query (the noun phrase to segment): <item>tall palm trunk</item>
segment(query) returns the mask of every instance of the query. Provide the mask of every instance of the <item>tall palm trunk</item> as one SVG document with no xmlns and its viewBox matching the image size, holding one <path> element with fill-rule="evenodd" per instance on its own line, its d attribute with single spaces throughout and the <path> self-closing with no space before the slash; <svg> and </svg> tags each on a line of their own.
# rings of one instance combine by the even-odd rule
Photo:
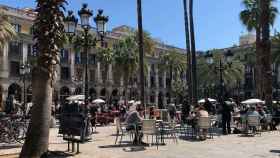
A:
<svg viewBox="0 0 280 158">
<path fill-rule="evenodd" d="M 141 84 L 140 92 L 140 96 L 141 104 L 144 105 L 145 105 L 145 87 L 144 83 L 145 79 L 144 72 L 144 56 L 143 39 L 143 34 L 142 17 L 142 4 L 141 0 L 137 0 L 137 6 L 138 24 L 138 34 L 139 42 L 138 40 L 139 46 L 139 53 L 140 71 L 140 86 Z"/>
<path fill-rule="evenodd" d="M 265 100 L 267 105 L 271 106 L 272 104 L 272 79 L 271 60 L 271 50 L 270 31 L 270 25 L 269 21 L 270 17 L 270 13 L 269 10 L 271 1 L 269 0 L 262 0 L 260 1 L 261 11 L 261 16 L 262 40 L 261 38 L 262 53 L 264 57 L 263 60 L 264 80 L 264 84 Z"/>
<path fill-rule="evenodd" d="M 197 80 L 196 63 L 196 54 L 195 37 L 194 27 L 193 16 L 193 0 L 189 0 L 190 14 L 190 29 L 191 45 L 192 61 L 192 82 L 193 94 L 192 92 L 193 96 L 193 105 L 197 104 L 197 99 L 198 101 L 197 94 Z"/>
<path fill-rule="evenodd" d="M 263 80 L 262 69 L 263 71 L 262 64 L 262 52 L 261 48 L 262 49 L 260 45 L 261 41 L 260 37 L 261 35 L 261 30 L 259 26 L 257 27 L 256 28 L 256 67 L 255 65 L 256 71 L 256 94 L 258 98 L 262 98 L 263 96 Z"/>
<path fill-rule="evenodd" d="M 52 94 L 51 79 L 48 72 L 43 70 L 44 69 L 36 68 L 33 70 L 32 77 L 32 94 L 34 94 L 33 100 L 33 104 L 31 121 L 27 134 L 27 138 L 22 149 L 20 156 L 22 158 L 37 158 L 41 157 L 41 155 L 47 152 L 48 148 L 50 120 L 51 114 L 51 108 Z"/>
<path fill-rule="evenodd" d="M 50 120 L 51 114 L 52 92 L 52 87 L 55 81 L 55 67 L 59 62 L 59 48 L 61 48 L 63 44 L 63 36 L 64 32 L 63 17 L 64 17 L 62 9 L 65 2 L 64 0 L 48 0 L 48 3 L 44 0 L 37 0 L 37 6 L 36 10 L 38 13 L 35 23 L 34 37 L 36 42 L 34 46 L 36 47 L 39 55 L 37 62 L 38 64 L 33 68 L 32 73 L 32 94 L 35 96 L 32 99 L 33 104 L 31 120 L 27 133 L 27 137 L 20 154 L 20 158 L 40 158 L 43 154 L 47 152 L 48 148 Z"/>
<path fill-rule="evenodd" d="M 188 96 L 189 104 L 192 100 L 192 86 L 191 69 L 191 55 L 190 48 L 189 31 L 189 19 L 187 7 L 187 0 L 183 0 L 184 9 L 184 13 L 185 29 L 186 42 L 187 64 L 187 76 L 188 92 Z"/>
</svg>

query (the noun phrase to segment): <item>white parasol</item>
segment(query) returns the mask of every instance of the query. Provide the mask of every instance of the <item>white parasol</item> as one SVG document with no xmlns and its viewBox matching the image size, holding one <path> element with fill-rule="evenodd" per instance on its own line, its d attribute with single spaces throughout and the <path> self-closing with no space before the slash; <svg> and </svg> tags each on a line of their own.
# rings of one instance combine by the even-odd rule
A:
<svg viewBox="0 0 280 158">
<path fill-rule="evenodd" d="M 211 102 L 217 102 L 215 99 L 209 98 L 207 99 Z M 202 99 L 197 102 L 199 103 L 205 103 L 205 99 Z"/>
<path fill-rule="evenodd" d="M 129 102 L 128 100 L 128 104 L 132 104 L 136 102 L 134 100 L 130 100 Z"/>
<path fill-rule="evenodd" d="M 97 103 L 95 104 L 104 103 L 106 102 L 102 99 L 96 99 L 91 102 L 93 103 Z"/>
<path fill-rule="evenodd" d="M 73 95 L 68 97 L 65 99 L 71 101 L 80 100 L 84 100 L 85 98 L 85 96 L 83 95 Z"/>
<path fill-rule="evenodd" d="M 264 104 L 264 101 L 263 101 L 259 99 L 250 99 L 246 100 L 240 103 L 245 104 Z"/>
</svg>

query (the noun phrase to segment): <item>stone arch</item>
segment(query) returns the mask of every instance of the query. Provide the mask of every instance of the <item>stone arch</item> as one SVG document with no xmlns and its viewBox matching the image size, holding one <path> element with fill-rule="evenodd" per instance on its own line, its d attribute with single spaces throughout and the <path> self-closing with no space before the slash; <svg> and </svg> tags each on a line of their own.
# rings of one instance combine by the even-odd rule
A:
<svg viewBox="0 0 280 158">
<path fill-rule="evenodd" d="M 158 97 L 158 105 L 159 109 L 163 109 L 164 104 L 163 100 L 164 98 L 163 92 L 159 92 Z"/>
<path fill-rule="evenodd" d="M 153 91 L 151 91 L 149 99 L 150 101 L 150 103 L 155 103 L 155 92 Z"/>
<path fill-rule="evenodd" d="M 21 94 L 22 89 L 21 88 L 17 83 L 12 83 L 8 88 L 8 97 L 10 95 L 14 95 L 14 97 L 17 101 L 21 102 L 22 99 Z"/>
<path fill-rule="evenodd" d="M 74 92 L 75 95 L 81 95 L 82 93 L 82 88 L 81 87 L 77 87 Z"/>
<path fill-rule="evenodd" d="M 166 96 L 167 105 L 168 104 L 170 104 L 171 103 L 170 94 L 168 91 L 165 96 Z"/>
<path fill-rule="evenodd" d="M 102 98 L 106 98 L 106 94 L 107 92 L 105 88 L 103 88 L 102 90 L 101 88 L 100 95 Z"/>
<path fill-rule="evenodd" d="M 89 95 L 91 100 L 92 100 L 96 99 L 97 95 L 96 90 L 94 88 L 90 88 L 89 91 Z"/>
<path fill-rule="evenodd" d="M 70 89 L 67 87 L 65 86 L 61 88 L 60 91 L 60 101 L 61 103 L 65 103 L 66 99 L 66 98 L 70 96 Z"/>
</svg>

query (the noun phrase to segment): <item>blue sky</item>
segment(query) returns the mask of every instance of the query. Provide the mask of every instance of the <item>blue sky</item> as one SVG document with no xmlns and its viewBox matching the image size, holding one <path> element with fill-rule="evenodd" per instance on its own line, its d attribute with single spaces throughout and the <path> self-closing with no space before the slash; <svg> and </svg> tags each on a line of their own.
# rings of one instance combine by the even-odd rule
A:
<svg viewBox="0 0 280 158">
<path fill-rule="evenodd" d="M 197 50 L 206 50 L 214 48 L 222 48 L 231 46 L 238 43 L 239 36 L 243 33 L 246 33 L 246 29 L 242 25 L 239 20 L 239 13 L 242 9 L 241 0 L 194 0 L 194 14 Z M 183 12 L 183 0 L 142 0 L 143 6 L 143 23 L 144 29 L 151 33 L 153 37 L 159 39 L 165 43 L 177 46 L 183 48 L 185 47 L 184 25 Z M 76 11 L 80 9 L 82 3 L 88 3 L 90 7 L 95 11 L 100 8 L 104 9 L 104 13 L 110 16 L 110 20 L 108 25 L 109 29 L 121 25 L 128 25 L 133 27 L 137 27 L 136 10 L 136 0 L 68 0 L 69 4 L 66 8 Z M 25 7 L 35 7 L 35 0 L 0 0 L 0 4 L 2 4 L 20 8 Z M 278 16 L 276 22 L 274 29 L 280 30 L 280 21 Z M 280 9 L 280 2 L 276 2 L 276 6 Z"/>
</svg>

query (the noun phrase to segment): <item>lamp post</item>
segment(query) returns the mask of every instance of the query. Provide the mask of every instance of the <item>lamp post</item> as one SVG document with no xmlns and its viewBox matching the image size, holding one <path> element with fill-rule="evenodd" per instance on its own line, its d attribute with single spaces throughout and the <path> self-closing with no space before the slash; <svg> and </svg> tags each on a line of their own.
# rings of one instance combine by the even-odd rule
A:
<svg viewBox="0 0 280 158">
<path fill-rule="evenodd" d="M 233 54 L 230 50 L 227 50 L 221 58 L 219 58 L 219 65 L 217 66 L 215 66 L 215 70 L 219 71 L 219 83 L 220 93 L 219 98 L 221 103 L 222 102 L 224 101 L 224 84 L 223 73 L 227 68 L 231 67 Z M 206 60 L 207 63 L 212 65 L 214 62 L 213 58 L 213 54 L 208 52 L 207 52 L 205 56 Z M 223 56 L 224 58 L 226 60 L 223 60 Z"/>
<path fill-rule="evenodd" d="M 26 105 L 26 78 L 27 76 L 30 72 L 30 65 L 27 63 L 23 64 L 20 66 L 20 75 L 22 76 L 23 82 L 23 105 L 24 111 L 25 113 Z"/>
<path fill-rule="evenodd" d="M 85 97 L 84 101 L 86 110 L 88 107 L 89 96 L 88 91 L 88 56 L 88 51 L 89 47 L 91 47 L 95 48 L 98 41 L 101 41 L 101 45 L 103 48 L 104 43 L 104 39 L 106 32 L 106 24 L 109 20 L 108 16 L 104 16 L 103 14 L 103 10 L 98 10 L 98 13 L 94 19 L 94 21 L 96 24 L 98 39 L 96 38 L 92 40 L 94 41 L 89 42 L 89 31 L 91 30 L 90 19 L 93 15 L 93 11 L 89 9 L 87 4 L 83 4 L 82 8 L 78 12 L 79 17 L 80 15 L 81 22 L 81 26 L 84 32 L 83 38 L 83 47 L 85 55 L 85 60 L 86 60 L 84 65 L 85 69 L 84 88 L 84 93 Z M 72 11 L 68 11 L 68 16 L 64 19 L 65 25 L 65 30 L 71 39 L 75 36 L 78 21 L 75 17 Z"/>
</svg>

